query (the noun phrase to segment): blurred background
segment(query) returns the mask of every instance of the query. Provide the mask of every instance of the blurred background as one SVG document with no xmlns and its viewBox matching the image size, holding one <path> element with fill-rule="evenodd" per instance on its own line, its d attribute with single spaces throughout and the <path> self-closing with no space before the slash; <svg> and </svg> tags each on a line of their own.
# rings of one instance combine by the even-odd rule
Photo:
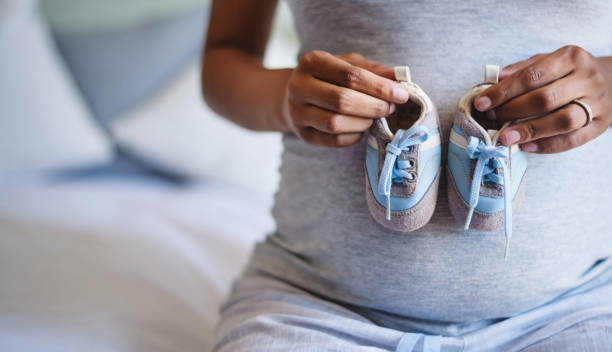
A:
<svg viewBox="0 0 612 352">
<path fill-rule="evenodd" d="M 0 32 L 2 55 L 0 73 L 2 78 L 0 135 L 1 171 L 22 174 L 31 171 L 64 171 L 122 163 L 189 179 L 216 177 L 267 192 L 273 192 L 278 181 L 277 170 L 280 148 L 278 134 L 252 133 L 239 129 L 215 115 L 201 100 L 199 82 L 199 63 L 208 20 L 209 0 L 131 0 L 127 1 L 67 0 L 2 0 Z M 285 3 L 281 2 L 265 63 L 272 68 L 293 66 L 299 49 L 290 14 Z M 252 170 L 247 180 L 239 171 L 246 169 Z M 235 140 L 241 140 L 240 146 L 236 146 Z M 231 160 L 234 155 L 241 160 Z"/>
<path fill-rule="evenodd" d="M 253 243 L 275 228 L 269 213 L 277 184 L 281 147 L 279 134 L 247 131 L 214 114 L 202 101 L 200 87 L 200 59 L 207 27 L 210 0 L 0 0 L 0 351 L 31 351 L 206 350 L 217 317 L 219 304 L 247 260 Z M 287 5 L 281 0 L 265 61 L 267 68 L 294 66 L 299 45 Z"/>
</svg>

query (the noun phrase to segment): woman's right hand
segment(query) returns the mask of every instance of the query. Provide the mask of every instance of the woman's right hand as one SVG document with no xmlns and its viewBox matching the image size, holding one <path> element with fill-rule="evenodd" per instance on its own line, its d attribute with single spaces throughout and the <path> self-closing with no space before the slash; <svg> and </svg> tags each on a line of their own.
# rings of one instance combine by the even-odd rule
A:
<svg viewBox="0 0 612 352">
<path fill-rule="evenodd" d="M 290 130 L 307 143 L 317 146 L 336 147 L 347 146 L 358 142 L 364 133 L 371 125 L 374 119 L 387 116 L 395 110 L 395 103 L 402 104 L 408 101 L 409 93 L 403 86 L 393 80 L 394 74 L 393 69 L 372 62 L 358 54 L 334 55 L 321 51 L 311 51 L 302 56 L 297 67 L 293 71 L 287 83 L 283 105 L 283 117 Z"/>
</svg>

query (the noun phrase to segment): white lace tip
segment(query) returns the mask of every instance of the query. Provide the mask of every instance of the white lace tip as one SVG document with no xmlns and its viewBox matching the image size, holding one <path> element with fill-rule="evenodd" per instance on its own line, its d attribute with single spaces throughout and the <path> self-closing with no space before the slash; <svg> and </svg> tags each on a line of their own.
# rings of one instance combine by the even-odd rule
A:
<svg viewBox="0 0 612 352">
<path fill-rule="evenodd" d="M 507 261 L 509 253 L 510 238 L 506 238 L 505 250 L 504 255 L 504 261 Z"/>
<path fill-rule="evenodd" d="M 471 206 L 470 208 L 467 215 L 464 227 L 464 230 L 468 230 L 471 222 L 474 210 L 473 206 L 472 208 Z"/>
<path fill-rule="evenodd" d="M 391 220 L 391 216 L 390 201 L 390 196 L 387 196 L 386 199 L 386 218 L 389 222 Z"/>
</svg>

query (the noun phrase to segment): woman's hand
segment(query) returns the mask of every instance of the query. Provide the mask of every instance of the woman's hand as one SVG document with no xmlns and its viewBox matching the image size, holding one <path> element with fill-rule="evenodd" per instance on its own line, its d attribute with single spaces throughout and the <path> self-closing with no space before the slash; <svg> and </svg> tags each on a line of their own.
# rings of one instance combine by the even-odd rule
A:
<svg viewBox="0 0 612 352">
<path fill-rule="evenodd" d="M 336 55 L 321 51 L 312 51 L 303 55 L 287 82 L 284 103 L 283 114 L 289 129 L 307 143 L 318 146 L 337 147 L 350 145 L 359 142 L 363 133 L 373 124 L 373 119 L 388 116 L 395 108 L 395 103 L 406 103 L 410 94 L 398 83 L 393 80 L 393 69 L 372 62 L 358 54 Z"/>
<path fill-rule="evenodd" d="M 487 111 L 488 118 L 504 121 L 512 121 L 538 115 L 538 118 L 520 122 L 505 129 L 500 137 L 501 142 L 507 146 L 519 144 L 524 152 L 555 153 L 565 151 L 582 145 L 602 134 L 612 122 L 611 65 L 609 60 L 605 61 L 596 58 L 582 48 L 575 46 L 565 46 L 550 54 L 540 54 L 506 67 L 500 73 L 500 82 L 481 93 L 473 103 L 479 111 Z M 575 99 L 580 99 L 591 107 L 593 115 L 593 122 L 586 127 L 587 113 L 579 104 L 569 104 Z"/>
</svg>

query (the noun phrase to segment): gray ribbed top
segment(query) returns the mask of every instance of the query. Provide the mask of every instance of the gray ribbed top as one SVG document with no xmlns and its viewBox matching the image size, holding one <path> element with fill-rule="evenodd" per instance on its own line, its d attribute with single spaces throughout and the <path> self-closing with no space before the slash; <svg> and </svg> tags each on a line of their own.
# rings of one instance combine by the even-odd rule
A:
<svg viewBox="0 0 612 352">
<path fill-rule="evenodd" d="M 504 230 L 493 232 L 464 231 L 449 213 L 444 174 L 436 211 L 429 225 L 411 234 L 389 232 L 373 221 L 366 207 L 364 181 L 365 142 L 343 149 L 314 148 L 294 137 L 285 137 L 281 171 L 282 177 L 274 211 L 279 230 L 256 249 L 253 267 L 331 299 L 351 305 L 378 323 L 406 328 L 427 323 L 420 319 L 447 322 L 466 322 L 509 316 L 547 302 L 564 291 L 580 284 L 584 273 L 599 259 L 612 255 L 612 131 L 580 148 L 556 155 L 529 155 L 526 194 L 521 211 L 514 218 L 514 232 L 509 261 L 503 261 Z M 567 44 L 578 44 L 597 56 L 612 54 L 612 1 L 468 1 L 292 0 L 291 4 L 304 52 L 316 49 L 337 53 L 357 52 L 390 66 L 410 65 L 413 78 L 429 95 L 438 108 L 445 144 L 458 99 L 473 85 L 482 81 L 485 63 L 506 65 L 539 53 L 549 52 Z"/>
</svg>

